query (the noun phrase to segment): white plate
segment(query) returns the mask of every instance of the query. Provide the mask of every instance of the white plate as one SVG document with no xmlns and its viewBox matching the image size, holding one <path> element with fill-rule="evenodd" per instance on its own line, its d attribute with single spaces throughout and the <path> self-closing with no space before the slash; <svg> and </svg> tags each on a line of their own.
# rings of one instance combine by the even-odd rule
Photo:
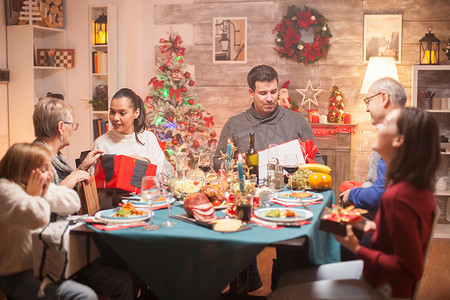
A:
<svg viewBox="0 0 450 300">
<path fill-rule="evenodd" d="M 146 220 L 150 218 L 150 211 L 143 209 L 142 210 L 146 212 L 146 214 L 141 216 L 135 217 L 111 217 L 116 211 L 116 209 L 110 209 L 106 210 L 99 211 L 95 214 L 95 218 L 110 223 L 133 223 L 142 221 Z"/>
<path fill-rule="evenodd" d="M 122 199 L 122 203 L 126 203 L 130 201 L 136 208 L 149 208 L 149 207 L 148 203 L 142 201 L 138 201 L 132 200 Z M 155 208 L 166 205 L 168 203 L 165 201 L 159 201 L 153 204 L 154 209 Z M 171 205 L 175 200 L 175 198 L 171 198 L 170 203 Z"/>
<path fill-rule="evenodd" d="M 290 191 L 284 191 L 282 192 L 276 193 L 275 196 L 276 199 L 284 202 L 293 203 L 300 203 L 301 205 L 301 201 L 296 197 L 287 197 L 282 195 L 289 194 L 290 194 Z M 323 199 L 323 195 L 318 193 L 315 193 L 311 192 L 313 195 L 310 197 L 305 198 L 301 198 L 301 199 L 304 203 L 308 203 L 315 202 L 315 201 Z M 294 192 L 302 192 L 300 191 L 295 191 L 294 189 Z"/>
<path fill-rule="evenodd" d="M 295 208 L 262 208 L 255 210 L 254 214 L 259 218 L 265 220 L 275 222 L 282 222 L 286 223 L 297 222 L 309 219 L 313 216 L 312 212 L 308 210 Z M 264 215 L 270 210 L 274 210 L 277 209 L 281 211 L 286 211 L 284 210 L 289 209 L 291 211 L 299 213 L 299 217 L 280 218 L 282 217 L 268 217 Z"/>
</svg>

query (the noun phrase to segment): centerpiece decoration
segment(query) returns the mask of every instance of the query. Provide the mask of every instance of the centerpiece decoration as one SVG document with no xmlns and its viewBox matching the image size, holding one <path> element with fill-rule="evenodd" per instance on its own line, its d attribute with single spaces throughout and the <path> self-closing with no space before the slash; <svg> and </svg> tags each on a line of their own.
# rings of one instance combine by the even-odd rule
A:
<svg viewBox="0 0 450 300">
<path fill-rule="evenodd" d="M 337 86 L 333 86 L 330 96 L 329 102 L 327 119 L 329 123 L 344 123 L 344 96 L 342 92 Z"/>
<path fill-rule="evenodd" d="M 187 71 L 187 65 L 184 61 L 185 48 L 180 45 L 184 42 L 179 34 L 170 33 L 168 39 L 160 39 L 161 46 L 159 48 L 163 55 L 159 59 L 159 66 L 154 77 L 149 80 L 150 92 L 145 100 L 147 124 L 151 130 L 155 132 L 159 140 L 165 144 L 165 150 L 166 158 L 175 166 L 175 155 L 180 152 L 186 152 L 190 168 L 194 168 L 200 153 L 212 153 L 217 146 L 216 132 L 213 130 L 214 122 L 213 116 L 199 103 L 193 90 L 195 82 L 191 73 Z"/>
<path fill-rule="evenodd" d="M 292 60 L 298 63 L 313 64 L 320 60 L 325 58 L 330 45 L 330 39 L 332 36 L 330 29 L 327 23 L 327 19 L 321 14 L 317 10 L 311 9 L 305 6 L 303 11 L 294 5 L 288 7 L 287 12 L 280 23 L 272 30 L 277 33 L 275 41 L 276 47 L 272 48 L 277 52 L 280 57 Z M 311 44 L 302 40 L 302 30 L 308 30 L 312 28 L 314 36 L 314 40 Z"/>
</svg>

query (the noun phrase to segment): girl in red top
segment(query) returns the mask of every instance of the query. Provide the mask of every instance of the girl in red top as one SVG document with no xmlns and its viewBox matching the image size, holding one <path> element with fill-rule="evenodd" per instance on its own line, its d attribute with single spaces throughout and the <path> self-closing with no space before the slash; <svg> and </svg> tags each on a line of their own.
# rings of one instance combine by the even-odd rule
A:
<svg viewBox="0 0 450 300">
<path fill-rule="evenodd" d="M 374 231 L 370 249 L 360 245 L 352 230 L 351 224 L 347 226 L 347 237 L 334 235 L 336 239 L 356 255 L 359 260 L 323 265 L 317 268 L 285 273 L 279 281 L 278 288 L 268 299 L 408 299 L 412 297 L 415 285 L 422 275 L 424 268 L 424 253 L 430 234 L 433 217 L 436 206 L 433 193 L 435 174 L 439 164 L 440 148 L 438 123 L 430 113 L 416 108 L 406 108 L 392 111 L 381 124 L 377 125 L 378 139 L 372 148 L 379 153 L 386 163 L 387 167 L 386 181 L 387 189 L 383 196 L 374 222 L 368 222 L 364 231 Z"/>
</svg>

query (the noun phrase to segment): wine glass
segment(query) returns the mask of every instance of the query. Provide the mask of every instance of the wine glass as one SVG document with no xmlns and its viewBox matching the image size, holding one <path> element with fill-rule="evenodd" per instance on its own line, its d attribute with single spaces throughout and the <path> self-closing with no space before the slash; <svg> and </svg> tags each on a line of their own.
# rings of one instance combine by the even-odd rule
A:
<svg viewBox="0 0 450 300">
<path fill-rule="evenodd" d="M 156 230 L 161 227 L 153 223 L 153 202 L 159 198 L 161 194 L 161 183 L 160 179 L 156 176 L 143 176 L 141 183 L 141 198 L 149 204 L 150 216 L 150 223 L 143 227 L 144 230 Z"/>
<path fill-rule="evenodd" d="M 290 179 L 290 188 L 292 194 L 292 174 L 296 172 L 298 169 L 298 158 L 296 154 L 286 154 L 285 157 L 284 161 L 283 168 L 289 175 Z"/>
<path fill-rule="evenodd" d="M 177 225 L 177 223 L 170 220 L 170 202 L 172 201 L 173 197 L 172 193 L 170 191 L 170 186 L 169 188 L 170 182 L 168 181 L 172 180 L 172 176 L 167 182 L 167 183 L 162 182 L 164 183 L 161 186 L 161 193 L 167 203 L 167 221 L 162 223 L 161 225 L 165 227 L 172 227 L 176 225 Z"/>
<path fill-rule="evenodd" d="M 187 155 L 185 152 L 180 152 L 176 154 L 176 170 L 178 174 L 181 174 L 181 176 L 179 176 L 179 178 L 184 180 L 186 175 L 186 171 L 189 169 Z"/>
<path fill-rule="evenodd" d="M 211 153 L 200 153 L 199 156 L 198 160 L 197 167 L 202 170 L 205 174 L 209 172 L 212 168 L 212 157 Z"/>
</svg>

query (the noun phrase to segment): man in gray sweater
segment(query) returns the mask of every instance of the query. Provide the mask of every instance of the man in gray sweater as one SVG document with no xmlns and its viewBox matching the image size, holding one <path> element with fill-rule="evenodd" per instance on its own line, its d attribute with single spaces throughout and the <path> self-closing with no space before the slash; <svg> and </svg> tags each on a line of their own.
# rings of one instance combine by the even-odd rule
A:
<svg viewBox="0 0 450 300">
<path fill-rule="evenodd" d="M 278 74 L 272 67 L 265 65 L 260 65 L 253 68 L 249 73 L 247 77 L 250 97 L 254 100 L 251 107 L 244 112 L 230 118 L 225 124 L 220 135 L 217 149 L 214 156 L 214 168 L 216 171 L 220 168 L 222 153 L 226 153 L 227 142 L 229 138 L 238 149 L 236 153 L 244 153 L 249 147 L 249 133 L 254 132 L 255 148 L 258 151 L 268 148 L 269 144 L 280 144 L 291 140 L 300 138 L 304 142 L 309 139 L 313 140 L 316 143 L 312 129 L 308 121 L 299 113 L 286 109 L 278 104 Z M 314 159 L 318 163 L 324 164 L 323 159 L 318 152 Z"/>
<path fill-rule="evenodd" d="M 229 138 L 238 149 L 236 153 L 244 153 L 249 147 L 249 134 L 254 132 L 254 147 L 258 151 L 268 148 L 269 144 L 280 144 L 291 140 L 300 138 L 304 142 L 309 139 L 316 143 L 315 138 L 310 125 L 306 119 L 299 113 L 286 109 L 278 104 L 278 74 L 272 67 L 265 65 L 260 65 L 253 68 L 249 73 L 247 77 L 250 95 L 253 100 L 251 107 L 244 112 L 230 118 L 223 127 L 214 157 L 214 170 L 220 170 L 222 153 L 227 153 L 227 143 Z M 262 286 L 262 284 L 255 259 L 250 265 L 249 284 L 249 292 L 256 290 Z M 314 158 L 317 163 L 324 164 L 323 159 L 318 152 Z"/>
</svg>

